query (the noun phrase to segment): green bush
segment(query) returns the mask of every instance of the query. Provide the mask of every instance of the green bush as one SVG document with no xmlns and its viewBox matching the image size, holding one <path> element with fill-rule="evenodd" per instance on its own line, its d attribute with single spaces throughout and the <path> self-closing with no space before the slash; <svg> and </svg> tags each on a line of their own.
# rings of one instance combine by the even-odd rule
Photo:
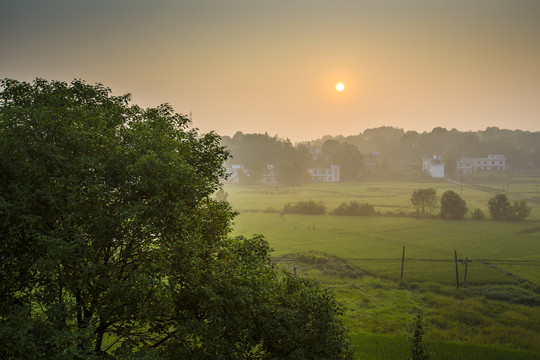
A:
<svg viewBox="0 0 540 360">
<path fill-rule="evenodd" d="M 284 215 L 285 214 L 289 213 L 296 214 L 319 215 L 326 215 L 326 208 L 323 202 L 316 202 L 312 200 L 307 201 L 302 201 L 295 203 L 290 203 L 286 204 L 283 210 Z"/>
<path fill-rule="evenodd" d="M 485 220 L 485 213 L 479 208 L 478 208 L 471 212 L 471 215 L 473 220 L 479 220 L 477 221 Z"/>
<path fill-rule="evenodd" d="M 372 216 L 376 214 L 374 207 L 370 204 L 366 203 L 358 203 L 357 201 L 353 201 L 348 204 L 344 203 L 340 204 L 333 212 L 334 215 L 343 216 Z"/>
</svg>

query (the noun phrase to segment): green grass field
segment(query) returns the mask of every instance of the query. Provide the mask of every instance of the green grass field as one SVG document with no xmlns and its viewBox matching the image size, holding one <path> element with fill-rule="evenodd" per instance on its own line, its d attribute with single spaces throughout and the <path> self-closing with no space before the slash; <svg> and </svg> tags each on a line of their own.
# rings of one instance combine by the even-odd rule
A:
<svg viewBox="0 0 540 360">
<path fill-rule="evenodd" d="M 433 359 L 539 359 L 540 349 L 540 211 L 535 183 L 537 177 L 514 179 L 510 183 L 510 200 L 526 198 L 532 208 L 531 216 L 524 222 L 473 221 L 469 218 L 462 221 L 387 216 L 389 212 L 407 214 L 414 211 L 408 200 L 415 189 L 434 187 L 439 196 L 446 190 L 461 191 L 469 209 L 482 208 L 488 215 L 487 202 L 508 179 L 492 177 L 468 182 L 465 186 L 443 182 L 393 182 L 346 184 L 314 184 L 303 187 L 250 186 L 226 185 L 230 204 L 240 213 L 235 221 L 233 235 L 263 234 L 271 244 L 277 263 L 289 270 L 295 269 L 298 275 L 315 278 L 324 286 L 333 289 L 338 300 L 347 307 L 343 320 L 349 326 L 359 359 L 403 359 L 403 340 L 416 308 L 425 308 L 426 337 L 435 354 Z M 285 204 L 305 200 L 322 201 L 330 211 L 343 202 L 357 201 L 371 203 L 382 216 L 358 217 L 319 216 L 280 214 Z M 459 258 L 472 260 L 467 266 L 467 283 L 464 288 L 465 263 L 458 263 L 460 290 L 456 290 L 455 250 Z M 400 282 L 402 250 L 405 245 L 404 277 Z M 373 346 L 381 341 L 390 341 L 392 345 Z"/>
</svg>

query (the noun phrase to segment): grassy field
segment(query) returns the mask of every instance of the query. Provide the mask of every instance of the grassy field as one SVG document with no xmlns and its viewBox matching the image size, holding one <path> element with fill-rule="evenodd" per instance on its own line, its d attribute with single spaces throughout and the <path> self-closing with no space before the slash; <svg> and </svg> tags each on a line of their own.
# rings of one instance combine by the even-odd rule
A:
<svg viewBox="0 0 540 360">
<path fill-rule="evenodd" d="M 426 337 L 435 354 L 434 359 L 458 358 L 465 359 L 539 359 L 540 349 L 540 211 L 534 177 L 509 180 L 500 178 L 467 179 L 462 188 L 460 183 L 434 182 L 397 182 L 342 184 L 317 184 L 296 188 L 269 186 L 226 186 L 230 204 L 240 213 L 235 222 L 233 235 L 263 234 L 273 247 L 276 260 L 284 268 L 296 271 L 299 276 L 317 278 L 323 286 L 331 288 L 347 309 L 344 318 L 356 346 L 358 358 L 404 358 L 403 349 L 407 330 L 416 308 L 425 308 Z M 434 187 L 440 196 L 446 190 L 462 192 L 469 209 L 481 208 L 487 213 L 487 201 L 503 187 L 510 188 L 510 200 L 525 198 L 533 208 L 527 222 L 474 221 L 470 219 L 455 221 L 387 216 L 391 213 L 411 214 L 414 210 L 409 203 L 410 194 L 416 189 Z M 285 204 L 303 200 L 322 201 L 330 211 L 343 202 L 357 201 L 371 203 L 382 216 L 366 217 L 350 217 L 279 214 Z M 467 283 L 464 287 L 465 263 L 458 263 L 460 289 L 456 290 L 455 250 L 461 260 L 467 258 L 473 261 L 467 264 Z M 401 282 L 401 256 L 405 245 L 404 277 Z M 373 346 L 381 342 L 390 341 L 392 345 Z M 382 356 L 381 351 L 396 353 Z"/>
</svg>

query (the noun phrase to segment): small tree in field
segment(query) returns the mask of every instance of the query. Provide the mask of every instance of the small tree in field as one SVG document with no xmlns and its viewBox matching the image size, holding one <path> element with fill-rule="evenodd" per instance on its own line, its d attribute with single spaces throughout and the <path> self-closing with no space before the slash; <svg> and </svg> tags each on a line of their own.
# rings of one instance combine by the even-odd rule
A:
<svg viewBox="0 0 540 360">
<path fill-rule="evenodd" d="M 411 328 L 411 332 L 410 336 L 412 344 L 410 351 L 410 360 L 428 360 L 431 358 L 430 355 L 427 351 L 423 342 L 423 337 L 424 333 L 423 326 L 423 314 L 420 308 L 417 313 Z"/>
<path fill-rule="evenodd" d="M 412 204 L 416 208 L 416 212 L 421 216 L 425 216 L 430 214 L 437 206 L 438 201 L 436 193 L 436 190 L 432 188 L 426 189 L 419 189 L 414 191 L 411 196 L 410 200 Z"/>
<path fill-rule="evenodd" d="M 444 193 L 441 198 L 441 219 L 463 219 L 468 209 L 466 206 L 466 202 L 459 195 L 453 191 L 449 190 Z"/>
<path fill-rule="evenodd" d="M 511 211 L 512 213 L 511 215 L 513 220 L 522 220 L 526 218 L 530 215 L 531 209 L 531 207 L 527 204 L 526 200 L 521 199 L 523 200 L 515 201 L 514 201 L 511 207 Z"/>
<path fill-rule="evenodd" d="M 488 205 L 489 210 L 492 220 L 507 220 L 508 216 L 510 212 L 510 204 L 506 195 L 504 194 L 498 194 L 489 200 Z"/>
</svg>

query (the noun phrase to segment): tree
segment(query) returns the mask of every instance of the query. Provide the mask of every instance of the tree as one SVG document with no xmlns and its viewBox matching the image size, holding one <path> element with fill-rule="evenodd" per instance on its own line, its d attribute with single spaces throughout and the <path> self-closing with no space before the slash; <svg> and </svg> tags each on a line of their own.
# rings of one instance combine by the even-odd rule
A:
<svg viewBox="0 0 540 360">
<path fill-rule="evenodd" d="M 430 214 L 437 206 L 438 198 L 437 200 L 436 190 L 432 188 L 426 189 L 419 189 L 414 191 L 411 196 L 410 200 L 412 204 L 416 208 L 416 212 L 421 216 L 425 216 Z"/>
<path fill-rule="evenodd" d="M 488 206 L 489 210 L 492 220 L 507 220 L 510 212 L 510 204 L 506 195 L 504 194 L 498 194 L 491 198 L 488 202 Z"/>
<path fill-rule="evenodd" d="M 441 219 L 463 219 L 468 209 L 466 206 L 466 202 L 459 195 L 453 191 L 450 190 L 445 192 L 442 196 L 440 201 L 441 205 Z"/>
<path fill-rule="evenodd" d="M 360 171 L 364 166 L 364 160 L 363 156 L 355 145 L 345 143 L 341 143 L 338 141 L 333 139 L 329 139 L 322 144 L 321 152 L 330 164 L 336 164 L 340 166 L 341 179 L 344 181 L 351 181 L 356 179 Z"/>
<path fill-rule="evenodd" d="M 306 184 L 311 181 L 311 177 L 307 170 L 298 163 L 289 161 L 287 162 L 283 162 L 276 165 L 277 175 L 276 177 L 278 182 L 283 185 L 290 186 L 297 186 Z"/>
<path fill-rule="evenodd" d="M 514 201 L 511 205 L 505 194 L 496 194 L 493 198 L 489 200 L 488 205 L 492 220 L 504 220 L 515 221 L 522 220 L 529 216 L 531 209 L 525 200 Z"/>
<path fill-rule="evenodd" d="M 231 239 L 227 237 L 234 214 L 229 203 L 212 199 L 226 173 L 222 165 L 229 155 L 216 133 L 200 134 L 189 128 L 189 120 L 166 105 L 145 109 L 129 104 L 129 95 L 113 96 L 108 88 L 79 81 L 68 83 L 36 79 L 33 84 L 4 79 L 1 83 L 0 106 L 0 270 L 0 358 L 227 358 L 312 358 L 321 350 L 326 358 L 351 358 L 344 328 L 336 317 L 341 311 L 332 296 L 309 282 L 279 272 L 270 260 L 268 243 L 260 237 Z M 287 332 L 291 327 L 298 331 L 292 335 Z"/>
<path fill-rule="evenodd" d="M 529 216 L 531 211 L 531 207 L 527 204 L 526 200 L 521 199 L 523 200 L 515 201 L 514 201 L 511 207 L 511 219 L 514 220 L 522 220 L 528 217 Z"/>
<path fill-rule="evenodd" d="M 430 353 L 426 349 L 425 345 L 423 342 L 424 331 L 423 326 L 423 313 L 421 309 L 418 309 L 416 316 L 412 325 L 410 337 L 411 339 L 410 360 L 428 360 L 431 358 Z"/>
</svg>

